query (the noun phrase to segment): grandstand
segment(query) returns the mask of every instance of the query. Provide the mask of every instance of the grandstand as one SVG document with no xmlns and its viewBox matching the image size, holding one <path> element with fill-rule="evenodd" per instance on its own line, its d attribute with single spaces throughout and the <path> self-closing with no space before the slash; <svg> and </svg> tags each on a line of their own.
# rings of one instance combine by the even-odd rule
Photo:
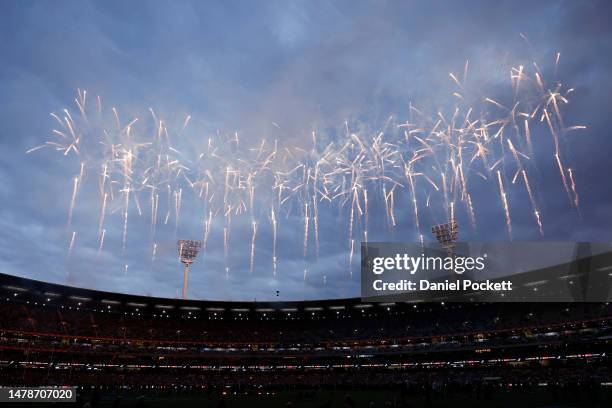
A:
<svg viewBox="0 0 612 408">
<path fill-rule="evenodd" d="M 450 394 L 465 395 L 466 401 L 489 403 L 500 393 L 511 393 L 517 398 L 528 393 L 543 405 L 563 396 L 564 400 L 578 399 L 573 404 L 605 405 L 609 400 L 612 383 L 610 349 L 612 342 L 612 306 L 607 303 L 483 303 L 365 302 L 358 298 L 317 301 L 276 302 L 228 302 L 167 299 L 97 291 L 53 284 L 0 274 L 0 384 L 5 386 L 58 385 L 79 386 L 83 397 L 101 406 L 113 406 L 121 395 L 127 407 L 137 395 L 144 394 L 149 404 L 164 403 L 164 396 L 180 394 L 187 403 L 201 400 L 216 404 L 251 404 L 249 396 L 273 396 L 263 407 L 288 402 L 298 406 L 312 406 L 324 396 L 332 406 L 357 406 L 392 401 L 418 406 L 434 406 Z M 345 402 L 347 392 L 354 401 Z"/>
</svg>

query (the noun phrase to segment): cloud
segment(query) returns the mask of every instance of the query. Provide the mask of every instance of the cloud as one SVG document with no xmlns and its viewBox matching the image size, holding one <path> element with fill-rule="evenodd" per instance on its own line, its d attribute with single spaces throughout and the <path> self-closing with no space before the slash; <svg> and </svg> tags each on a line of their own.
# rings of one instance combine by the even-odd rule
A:
<svg viewBox="0 0 612 408">
<path fill-rule="evenodd" d="M 192 144 L 201 143 L 207 134 L 239 132 L 245 145 L 266 136 L 288 145 L 309 146 L 311 130 L 332 138 L 349 122 L 353 128 L 373 132 L 381 128 L 391 114 L 399 122 L 407 118 L 409 102 L 429 111 L 453 109 L 452 84 L 447 73 L 461 71 L 467 58 L 470 62 L 469 82 L 477 90 L 503 96 L 510 63 L 530 65 L 535 58 L 549 74 L 557 51 L 562 52 L 557 78 L 577 88 L 565 116 L 569 122 L 588 125 L 588 132 L 567 136 L 566 142 L 582 200 L 581 214 L 577 214 L 567 202 L 550 156 L 539 162 L 537 183 L 548 240 L 611 240 L 610 191 L 602 177 L 610 172 L 608 131 L 612 30 L 607 22 L 611 6 L 605 2 L 510 1 L 436 2 L 222 2 L 215 4 L 195 2 L 64 2 L 9 3 L 1 17 L 0 70 L 0 201 L 0 268 L 4 272 L 62 283 L 70 277 L 72 283 L 101 289 L 174 297 L 182 283 L 175 245 L 178 236 L 201 236 L 202 217 L 198 208 L 186 206 L 181 225 L 161 227 L 153 243 L 146 218 L 131 217 L 127 250 L 122 250 L 120 216 L 109 218 L 107 247 L 97 256 L 99 201 L 83 191 L 70 228 L 65 225 L 74 167 L 49 151 L 27 156 L 23 153 L 47 138 L 53 125 L 48 113 L 73 104 L 76 87 L 101 96 L 104 104 L 117 106 L 123 118 L 145 115 L 150 106 L 170 121 L 180 122 L 188 113 L 198 131 L 189 134 Z M 255 299 L 288 299 L 358 296 L 357 264 L 349 280 L 347 215 L 329 207 L 321 216 L 321 242 L 318 262 L 312 246 L 305 262 L 301 252 L 301 219 L 293 214 L 282 220 L 279 236 L 279 280 L 272 279 L 271 234 L 266 216 L 261 218 L 254 274 L 249 273 L 250 219 L 235 219 L 232 225 L 230 254 L 224 253 L 222 220 L 214 224 L 208 251 L 193 266 L 190 295 L 200 298 Z M 463 229 L 463 239 L 507 239 L 501 208 L 482 200 L 477 207 L 480 230 Z M 398 207 L 398 227 L 390 231 L 381 219 L 371 229 L 371 240 L 413 240 L 415 228 L 403 202 Z M 531 214 L 518 206 L 511 208 L 515 223 L 515 239 L 537 239 Z M 77 231 L 76 246 L 69 258 L 66 249 L 72 231 Z M 526 200 L 523 193 L 510 194 L 511 205 Z M 155 261 L 152 257 L 152 244 L 159 245 Z M 225 279 L 225 264 L 230 266 L 230 277 Z M 95 176 L 91 172 L 90 185 L 95 189 Z"/>
</svg>

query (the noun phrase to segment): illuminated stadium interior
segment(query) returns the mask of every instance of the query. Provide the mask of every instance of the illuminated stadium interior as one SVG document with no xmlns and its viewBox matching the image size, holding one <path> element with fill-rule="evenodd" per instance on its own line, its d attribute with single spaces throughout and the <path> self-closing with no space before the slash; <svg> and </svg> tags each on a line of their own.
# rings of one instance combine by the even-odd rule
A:
<svg viewBox="0 0 612 408">
<path fill-rule="evenodd" d="M 612 336 L 612 308 L 611 304 L 507 303 L 365 303 L 358 299 L 294 302 L 215 302 L 152 298 L 74 288 L 5 275 L 0 275 L 0 379 L 5 384 L 21 385 L 34 384 L 59 385 L 76 381 L 84 392 L 111 393 L 119 389 L 162 393 L 208 393 L 216 398 L 246 398 L 251 395 L 275 395 L 298 389 L 418 389 L 433 381 L 448 389 L 466 387 L 474 381 L 484 382 L 492 390 L 522 390 L 530 392 L 554 383 L 565 389 L 578 380 L 606 390 L 609 383 L 610 343 Z"/>
<path fill-rule="evenodd" d="M 36 1 L 4 0 L 0 18 L 0 405 L 84 408 L 612 408 L 612 140 L 610 130 L 612 83 L 612 1 L 516 0 L 375 1 L 327 0 Z M 56 393 L 69 391 L 75 401 L 51 401 Z"/>
</svg>

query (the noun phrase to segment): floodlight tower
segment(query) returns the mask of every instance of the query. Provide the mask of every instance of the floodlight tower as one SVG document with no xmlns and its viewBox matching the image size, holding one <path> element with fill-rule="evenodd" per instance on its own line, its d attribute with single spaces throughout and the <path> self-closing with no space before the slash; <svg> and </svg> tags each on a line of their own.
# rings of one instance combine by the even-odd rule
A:
<svg viewBox="0 0 612 408">
<path fill-rule="evenodd" d="M 178 249 L 180 262 L 183 263 L 184 267 L 183 287 L 182 292 L 182 298 L 186 299 L 187 294 L 189 266 L 194 262 L 197 255 L 200 249 L 201 245 L 201 241 L 191 240 L 178 240 Z"/>
<path fill-rule="evenodd" d="M 454 220 L 447 223 L 435 225 L 432 228 L 432 233 L 440 244 L 447 250 L 448 256 L 453 256 L 454 248 L 455 248 L 459 230 L 459 224 Z"/>
</svg>

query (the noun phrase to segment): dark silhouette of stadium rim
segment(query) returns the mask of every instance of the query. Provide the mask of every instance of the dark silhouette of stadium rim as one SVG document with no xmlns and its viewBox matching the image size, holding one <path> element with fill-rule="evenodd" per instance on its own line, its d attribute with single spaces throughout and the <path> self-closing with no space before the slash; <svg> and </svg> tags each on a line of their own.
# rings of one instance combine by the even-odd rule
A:
<svg viewBox="0 0 612 408">
<path fill-rule="evenodd" d="M 158 313 L 169 311 L 187 312 L 192 311 L 255 313 L 280 312 L 309 312 L 372 307 L 374 302 L 382 299 L 341 298 L 337 299 L 302 301 L 221 301 L 176 299 L 127 294 L 74 287 L 41 281 L 0 273 L 0 296 L 9 297 L 25 297 L 34 302 L 52 301 L 75 306 L 80 304 L 89 309 L 100 308 L 132 312 L 137 309 L 141 312 Z M 578 243 L 576 248 L 574 261 L 537 270 L 512 275 L 514 285 L 529 288 L 538 288 L 541 298 L 559 301 L 600 302 L 609 300 L 612 277 L 612 251 L 591 256 L 588 244 Z M 445 301 L 444 294 L 435 298 L 426 295 L 412 297 L 409 302 L 434 302 Z M 487 301 L 486 296 L 476 293 L 466 293 L 463 298 L 454 298 L 463 301 L 482 302 Z M 571 299 L 555 298 L 559 294 L 570 295 Z M 520 301 L 520 298 L 507 300 Z"/>
</svg>

